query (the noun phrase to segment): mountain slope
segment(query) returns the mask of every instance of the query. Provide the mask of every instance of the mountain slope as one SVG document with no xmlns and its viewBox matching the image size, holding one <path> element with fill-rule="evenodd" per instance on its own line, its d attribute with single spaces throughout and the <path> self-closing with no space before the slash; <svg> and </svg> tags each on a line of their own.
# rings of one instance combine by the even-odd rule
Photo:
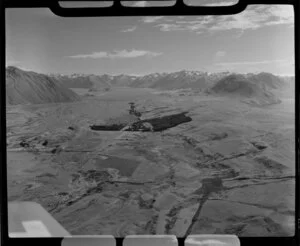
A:
<svg viewBox="0 0 300 246">
<path fill-rule="evenodd" d="M 212 73 L 182 70 L 177 72 L 167 73 L 154 73 L 141 76 L 125 75 L 126 74 L 118 75 L 94 75 L 74 74 L 69 76 L 63 75 L 51 75 L 55 78 L 62 82 L 67 88 L 87 88 L 93 90 L 104 90 L 113 87 L 151 88 L 161 90 L 194 89 L 204 89 L 212 87 L 220 80 L 232 74 L 229 72 Z M 259 85 L 267 90 L 275 90 L 282 89 L 286 84 L 283 79 L 284 78 L 268 73 L 261 73 L 257 74 L 239 74 L 248 80 Z"/>
<path fill-rule="evenodd" d="M 239 98 L 248 103 L 260 105 L 264 105 L 276 103 L 279 103 L 280 101 L 271 91 L 269 88 L 274 85 L 268 83 L 268 80 L 265 84 L 265 80 L 253 81 L 254 79 L 250 77 L 237 74 L 232 74 L 221 79 L 209 90 L 210 94 L 226 96 L 233 98 Z"/>
<path fill-rule="evenodd" d="M 26 104 L 40 104 L 45 103 L 66 102 L 70 102 L 79 100 L 80 98 L 77 94 L 72 91 L 64 86 L 57 80 L 46 75 L 40 74 L 33 72 L 24 71 L 15 67 L 7 67 L 6 70 L 6 101 L 7 105 Z"/>
<path fill-rule="evenodd" d="M 135 78 L 133 82 L 129 84 L 130 87 L 151 88 L 161 90 L 169 90 L 186 89 L 190 88 L 191 89 L 202 89 L 206 88 L 211 85 L 212 82 L 216 80 L 221 76 L 225 76 L 222 74 L 209 74 L 205 72 L 193 71 L 189 71 L 183 70 L 178 72 L 166 73 L 155 73 Z"/>
<path fill-rule="evenodd" d="M 293 78 L 277 76 L 269 73 L 250 74 L 234 74 L 229 72 L 211 73 L 195 71 L 188 71 L 184 70 L 170 73 L 154 73 L 142 76 L 124 75 L 87 75 L 83 74 L 63 75 L 44 75 L 31 72 L 26 72 L 16 68 L 12 67 L 7 69 L 7 100 L 8 104 L 59 102 L 78 100 L 78 96 L 67 88 L 85 88 L 91 91 L 106 91 L 114 87 L 149 88 L 159 90 L 167 90 L 190 89 L 196 92 L 205 91 L 214 95 L 233 97 L 242 99 L 243 101 L 252 102 L 258 104 L 268 104 L 277 103 L 280 101 L 275 97 L 293 97 L 293 88 L 294 82 Z"/>
<path fill-rule="evenodd" d="M 283 78 L 281 78 L 270 73 L 269 73 L 261 72 L 263 73 L 255 74 L 251 75 L 249 78 L 254 82 L 258 83 L 264 87 L 268 87 L 270 89 L 279 89 L 285 86 L 285 84 Z"/>
<path fill-rule="evenodd" d="M 165 76 L 159 80 L 154 83 L 151 87 L 153 88 L 165 90 L 190 88 L 195 89 L 195 88 L 199 89 L 207 87 L 207 76 L 205 73 L 186 71 L 179 71 L 181 72 L 172 73 Z"/>
<path fill-rule="evenodd" d="M 104 75 L 99 76 L 95 75 L 75 74 L 73 74 L 68 76 L 66 75 L 50 75 L 50 77 L 54 78 L 61 82 L 65 87 L 70 88 L 85 88 L 93 90 L 103 90 L 108 89 L 111 87 L 110 82 L 112 78 L 111 76 L 105 75 Z"/>
</svg>

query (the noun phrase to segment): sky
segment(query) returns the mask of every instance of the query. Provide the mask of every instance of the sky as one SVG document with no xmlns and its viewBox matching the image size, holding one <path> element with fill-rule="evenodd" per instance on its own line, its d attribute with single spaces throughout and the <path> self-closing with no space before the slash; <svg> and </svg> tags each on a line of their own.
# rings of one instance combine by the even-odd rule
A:
<svg viewBox="0 0 300 246">
<path fill-rule="evenodd" d="M 70 74 L 74 73 L 97 74 L 122 74 L 141 75 L 159 72 L 172 72 L 184 70 L 191 70 L 209 72 L 219 72 L 226 71 L 242 73 L 257 72 L 267 72 L 283 75 L 294 75 L 294 11 L 292 6 L 286 5 L 249 5 L 245 11 L 236 15 L 220 16 L 175 16 L 165 17 L 161 16 L 147 17 L 98 17 L 80 18 L 60 17 L 55 15 L 48 9 L 44 8 L 22 9 L 6 9 L 6 65 L 42 73 L 51 73 Z M 231 4 L 230 0 L 204 0 L 203 5 Z M 149 5 L 146 1 L 132 4 L 142 7 Z"/>
</svg>

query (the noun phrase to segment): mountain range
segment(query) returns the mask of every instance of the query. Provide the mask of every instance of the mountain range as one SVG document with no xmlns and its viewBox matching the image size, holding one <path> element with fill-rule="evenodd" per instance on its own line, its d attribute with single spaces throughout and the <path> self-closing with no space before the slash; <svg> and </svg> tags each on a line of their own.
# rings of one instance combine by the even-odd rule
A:
<svg viewBox="0 0 300 246">
<path fill-rule="evenodd" d="M 150 88 L 162 90 L 168 90 L 192 88 L 202 89 L 207 88 L 212 86 L 220 80 L 229 76 L 234 76 L 242 78 L 252 82 L 257 83 L 266 88 L 273 89 L 278 89 L 287 84 L 287 78 L 282 76 L 277 76 L 270 73 L 266 73 L 264 72 L 256 74 L 251 73 L 245 74 L 237 74 L 228 72 L 212 73 L 182 70 L 177 72 L 167 73 L 154 73 L 141 76 L 127 75 L 121 74 L 123 75 L 86 75 L 82 74 L 62 75 L 49 75 L 50 77 L 54 77 L 62 82 L 69 88 L 93 88 L 101 90 L 102 89 L 116 86 L 127 87 Z"/>
<path fill-rule="evenodd" d="M 275 95 L 278 91 L 283 90 L 293 84 L 294 77 L 289 77 L 277 76 L 270 73 L 257 73 L 239 74 L 227 72 L 211 73 L 185 70 L 169 73 L 154 73 L 142 76 L 126 75 L 114 75 L 74 74 L 70 75 L 50 74 L 46 75 L 33 72 L 24 71 L 15 67 L 8 67 L 6 70 L 6 89 L 7 93 L 6 100 L 8 104 L 40 103 L 59 102 L 67 102 L 79 100 L 79 96 L 70 89 L 73 88 L 84 88 L 93 91 L 107 91 L 114 87 L 150 88 L 160 90 L 196 89 L 198 91 L 202 91 L 217 96 L 225 96 L 258 99 L 267 103 L 279 102 Z"/>
</svg>

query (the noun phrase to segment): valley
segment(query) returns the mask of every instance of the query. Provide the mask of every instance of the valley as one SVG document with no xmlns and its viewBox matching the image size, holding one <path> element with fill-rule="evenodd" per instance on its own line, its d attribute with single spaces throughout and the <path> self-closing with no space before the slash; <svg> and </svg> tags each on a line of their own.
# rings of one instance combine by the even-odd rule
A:
<svg viewBox="0 0 300 246">
<path fill-rule="evenodd" d="M 118 79 L 110 77 L 110 81 L 100 81 L 104 86 L 90 84 L 90 88 L 83 88 L 76 80 L 77 87 L 63 87 L 74 100 L 7 105 L 7 137 L 8 201 L 37 201 L 67 230 L 75 235 L 109 234 L 118 237 L 137 234 L 170 234 L 180 237 L 192 234 L 233 234 L 244 237 L 293 236 L 295 226 L 295 116 L 292 86 L 288 87 L 282 84 L 289 82 L 271 76 L 249 75 L 243 77 L 232 75 L 214 75 L 192 74 L 192 80 L 187 73 L 181 73 L 172 88 L 171 75 L 153 75 L 144 79 L 144 86 L 136 86 L 137 77 L 132 81 Z M 167 127 L 144 131 L 137 126 L 133 132 L 122 128 L 115 130 L 94 130 L 91 126 L 120 124 L 129 127 L 141 122 L 161 125 L 184 114 L 186 118 Z M 139 119 L 128 113 L 131 101 L 141 115 Z"/>
</svg>

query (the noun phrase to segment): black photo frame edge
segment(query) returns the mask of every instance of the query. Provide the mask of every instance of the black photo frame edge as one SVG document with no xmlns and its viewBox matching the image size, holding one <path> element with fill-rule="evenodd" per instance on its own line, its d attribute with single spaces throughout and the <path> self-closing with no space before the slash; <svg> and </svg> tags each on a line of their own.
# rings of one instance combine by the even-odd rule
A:
<svg viewBox="0 0 300 246">
<path fill-rule="evenodd" d="M 86 9 L 85 11 L 90 11 L 84 16 L 144 16 L 167 15 L 205 15 L 234 14 L 243 11 L 247 5 L 254 4 L 268 4 L 272 5 L 276 4 L 293 5 L 294 9 L 295 58 L 295 144 L 296 176 L 295 225 L 296 225 L 294 237 L 240 237 L 241 246 L 254 246 L 266 245 L 279 246 L 300 245 L 299 236 L 300 228 L 299 210 L 300 212 L 300 170 L 298 161 L 300 152 L 299 151 L 299 109 L 300 101 L 299 102 L 300 63 L 300 0 L 241 0 L 235 5 L 223 7 L 199 7 L 185 6 L 182 0 L 178 0 L 174 6 L 168 7 L 130 8 L 120 6 L 120 0 L 113 0 L 118 4 L 114 4 L 107 12 L 107 8 L 99 14 L 93 10 Z M 0 0 L 0 19 L 1 25 L 0 46 L 0 74 L 1 78 L 0 91 L 0 163 L 1 187 L 0 192 L 1 224 L 1 238 L 0 245 L 27 245 L 61 245 L 62 238 L 8 238 L 8 222 L 7 183 L 6 152 L 6 117 L 5 72 L 5 8 L 49 8 L 56 14 L 63 16 L 74 16 L 83 14 L 82 9 L 78 9 L 71 12 L 68 10 L 60 8 L 57 0 Z M 123 238 L 116 238 L 117 246 L 122 245 Z M 184 238 L 178 238 L 178 245 L 184 246 Z"/>
</svg>

